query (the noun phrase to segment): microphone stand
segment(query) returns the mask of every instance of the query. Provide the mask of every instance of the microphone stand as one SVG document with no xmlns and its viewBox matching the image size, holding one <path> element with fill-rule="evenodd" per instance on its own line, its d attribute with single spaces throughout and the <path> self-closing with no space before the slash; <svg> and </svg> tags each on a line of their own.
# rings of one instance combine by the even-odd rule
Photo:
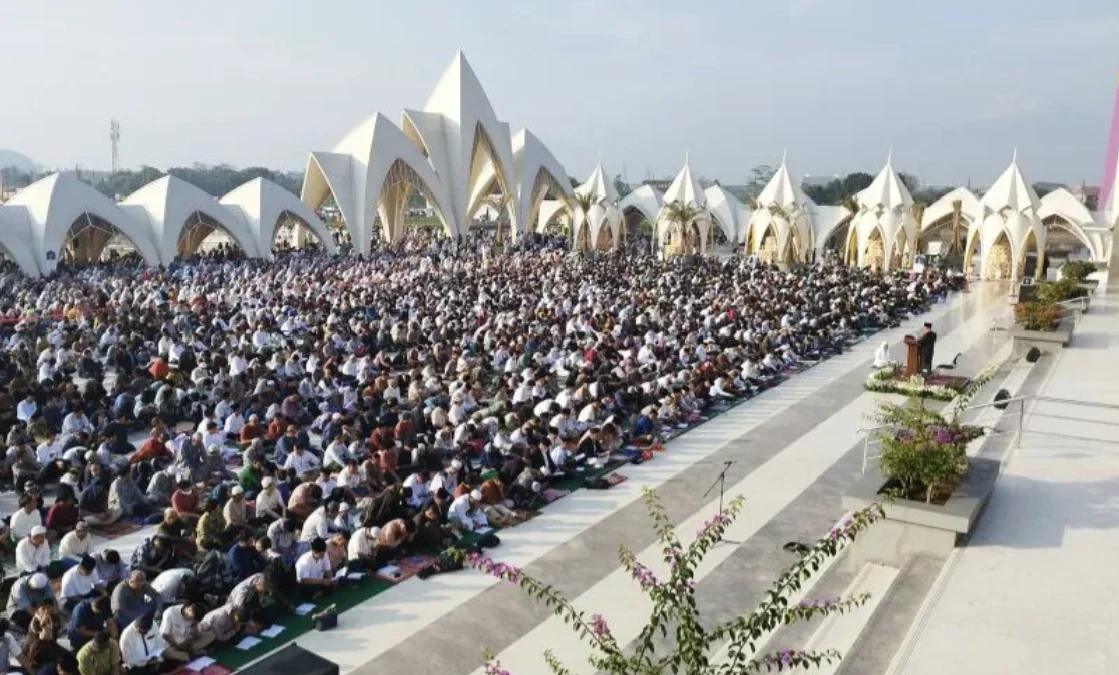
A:
<svg viewBox="0 0 1119 675">
<path fill-rule="evenodd" d="M 734 460 L 727 460 L 723 462 L 723 468 L 714 482 L 703 496 L 703 498 L 707 498 L 717 486 L 719 489 L 719 503 L 718 512 L 722 514 L 724 502 L 725 486 L 726 475 L 730 467 L 734 464 Z M 718 541 L 737 545 L 742 543 L 726 539 L 720 535 Z"/>
</svg>

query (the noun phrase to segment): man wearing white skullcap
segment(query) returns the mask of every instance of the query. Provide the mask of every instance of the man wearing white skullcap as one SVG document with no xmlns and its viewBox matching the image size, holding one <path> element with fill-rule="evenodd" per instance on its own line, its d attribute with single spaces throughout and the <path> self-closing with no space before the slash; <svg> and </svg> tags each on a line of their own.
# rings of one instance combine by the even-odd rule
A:
<svg viewBox="0 0 1119 675">
<path fill-rule="evenodd" d="M 46 540 L 47 529 L 40 525 L 32 528 L 28 536 L 18 542 L 15 550 L 17 571 L 21 574 L 28 574 L 36 572 L 46 572 L 51 565 L 49 545 Z"/>
<path fill-rule="evenodd" d="M 483 528 L 488 528 L 490 522 L 480 507 L 482 495 L 479 490 L 475 489 L 469 493 L 461 495 L 453 501 L 449 509 L 448 516 L 452 524 L 465 531 L 471 532 Z"/>
</svg>

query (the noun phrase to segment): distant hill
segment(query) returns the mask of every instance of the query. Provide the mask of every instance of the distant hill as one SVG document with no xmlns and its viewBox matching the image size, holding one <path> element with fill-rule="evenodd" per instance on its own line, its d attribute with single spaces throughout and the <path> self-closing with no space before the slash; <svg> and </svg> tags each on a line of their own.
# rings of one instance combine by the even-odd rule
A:
<svg viewBox="0 0 1119 675">
<path fill-rule="evenodd" d="M 0 148 L 0 168 L 13 167 L 18 169 L 22 172 L 28 173 L 36 171 L 39 168 L 37 163 L 30 158 L 16 151 L 7 149 Z"/>
</svg>

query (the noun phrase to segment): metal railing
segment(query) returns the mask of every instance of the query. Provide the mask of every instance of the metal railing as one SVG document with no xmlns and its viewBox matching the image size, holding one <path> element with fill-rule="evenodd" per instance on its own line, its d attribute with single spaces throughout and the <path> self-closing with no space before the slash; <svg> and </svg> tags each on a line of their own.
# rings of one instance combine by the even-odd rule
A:
<svg viewBox="0 0 1119 675">
<path fill-rule="evenodd" d="M 1013 450 L 1020 449 L 1025 419 L 1027 402 L 1045 402 L 1119 411 L 1119 405 L 1080 400 L 1034 395 L 1003 399 L 986 403 L 967 406 L 957 411 L 957 416 L 971 410 L 983 410 L 996 407 L 1000 410 L 996 421 L 1002 421 L 1009 412 L 1008 408 L 1014 403 L 1018 403 L 1015 428 L 1007 430 L 998 430 L 993 427 L 982 437 L 985 439 L 1000 434 L 1013 432 L 1015 436 Z M 881 455 L 870 456 L 870 446 L 880 441 L 871 437 L 875 432 L 894 427 L 896 425 L 880 425 L 875 427 L 859 428 L 856 433 L 862 436 L 863 449 L 862 464 L 862 474 L 865 475 L 869 461 L 879 459 Z M 983 419 L 970 421 L 969 423 L 982 426 Z M 1107 423 L 1101 420 L 1081 420 L 1092 423 Z M 1102 442 L 1109 442 L 1104 439 L 1084 439 Z"/>
</svg>

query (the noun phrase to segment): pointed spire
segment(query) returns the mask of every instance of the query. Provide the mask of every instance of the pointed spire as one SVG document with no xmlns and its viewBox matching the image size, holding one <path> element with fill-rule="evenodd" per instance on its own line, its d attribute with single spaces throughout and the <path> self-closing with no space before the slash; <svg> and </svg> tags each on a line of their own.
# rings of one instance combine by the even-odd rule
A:
<svg viewBox="0 0 1119 675">
<path fill-rule="evenodd" d="M 781 166 L 785 166 L 787 162 L 787 148 L 784 148 L 783 151 L 782 155 Z"/>
<path fill-rule="evenodd" d="M 888 150 L 888 154 L 886 164 L 888 166 L 892 165 L 892 149 L 893 151 L 892 145 L 890 145 Z"/>
<path fill-rule="evenodd" d="M 1017 163 L 1018 153 L 1018 149 L 1016 145 L 1013 151 L 1012 161 L 1012 165 Z"/>
<path fill-rule="evenodd" d="M 685 157 L 685 161 L 684 165 L 687 166 L 690 164 L 690 149 L 686 149 Z"/>
</svg>

